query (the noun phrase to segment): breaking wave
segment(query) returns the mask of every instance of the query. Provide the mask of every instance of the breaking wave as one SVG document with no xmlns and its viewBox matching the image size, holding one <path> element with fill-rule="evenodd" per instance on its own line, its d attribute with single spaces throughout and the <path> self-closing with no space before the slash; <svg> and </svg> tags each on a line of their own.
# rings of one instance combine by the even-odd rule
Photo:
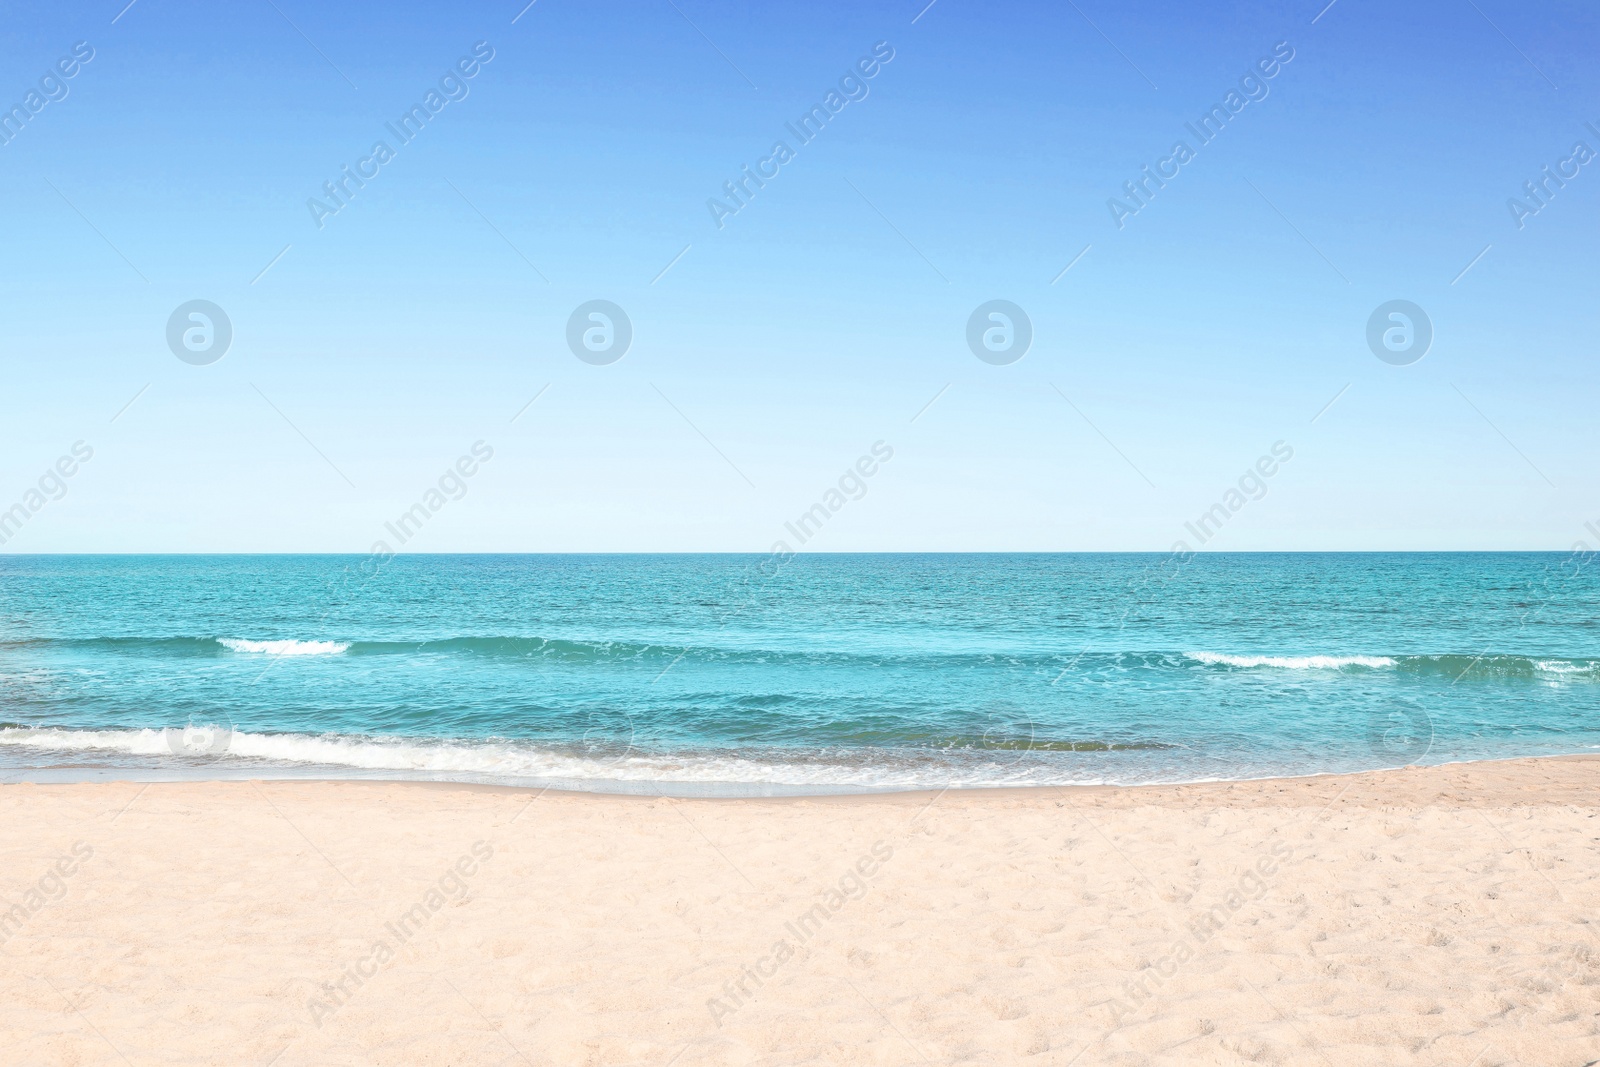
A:
<svg viewBox="0 0 1600 1067">
<path fill-rule="evenodd" d="M 1316 669 L 1341 669 L 1351 667 L 1375 669 L 1396 666 L 1396 659 L 1386 656 L 1354 655 L 1312 655 L 1300 656 L 1240 655 L 1200 651 L 1184 653 L 1185 657 L 1203 664 L 1243 668 L 1268 667 L 1293 670 Z"/>
<path fill-rule="evenodd" d="M 254 640 L 238 638 L 217 638 L 217 643 L 234 652 L 265 654 L 279 656 L 331 655 L 343 654 L 351 647 L 351 643 L 326 640 Z"/>
<path fill-rule="evenodd" d="M 494 738 L 473 740 L 331 734 L 255 733 L 210 726 L 199 732 L 204 750 L 184 749 L 192 728 L 86 730 L 6 724 L 0 727 L 0 749 L 107 757 L 165 757 L 157 765 L 197 771 L 228 764 L 240 771 L 263 769 L 314 771 L 339 778 L 352 771 L 378 777 L 427 778 L 519 784 L 567 783 L 569 787 L 648 792 L 653 784 L 691 786 L 712 794 L 733 794 L 786 789 L 824 792 L 1103 783 L 1103 767 L 1067 763 L 1073 753 L 1111 753 L 1176 747 L 1154 742 L 1050 741 L 995 741 L 951 738 L 941 747 L 853 748 L 690 748 L 674 751 L 643 751 L 622 738 L 600 743 L 547 743 Z"/>
</svg>

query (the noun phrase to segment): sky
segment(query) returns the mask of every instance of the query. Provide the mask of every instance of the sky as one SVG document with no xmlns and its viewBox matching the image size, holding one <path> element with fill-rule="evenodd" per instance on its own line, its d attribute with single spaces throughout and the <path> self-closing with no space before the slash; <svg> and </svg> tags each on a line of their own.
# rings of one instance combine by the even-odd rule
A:
<svg viewBox="0 0 1600 1067">
<path fill-rule="evenodd" d="M 1600 190 L 1600 10 L 1579 2 L 1524 5 L 1502 1 L 1183 4 L 899 2 L 726 4 L 710 0 L 314 5 L 297 0 L 13 4 L 0 34 L 0 189 L 8 206 L 0 292 L 0 552 L 732 551 L 1245 550 L 1552 549 L 1600 545 L 1600 448 L 1594 255 Z"/>
</svg>

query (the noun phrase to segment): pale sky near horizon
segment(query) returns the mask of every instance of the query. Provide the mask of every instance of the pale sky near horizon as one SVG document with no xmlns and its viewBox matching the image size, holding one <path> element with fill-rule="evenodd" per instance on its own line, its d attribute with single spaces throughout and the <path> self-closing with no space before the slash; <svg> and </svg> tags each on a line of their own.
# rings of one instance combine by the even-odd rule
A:
<svg viewBox="0 0 1600 1067">
<path fill-rule="evenodd" d="M 320 7 L 293 0 L 215 6 L 166 0 L 60 5 L 29 0 L 0 31 L 0 108 L 11 109 L 0 159 L 7 215 L 0 436 L 0 552 L 367 551 L 414 504 L 440 503 L 403 548 L 418 551 L 766 551 L 846 477 L 847 492 L 806 550 L 1168 550 L 1213 505 L 1240 499 L 1206 549 L 1558 549 L 1600 541 L 1600 450 L 1594 248 L 1600 225 L 1599 10 L 1573 2 L 1527 7 L 1500 0 L 1432 0 L 1401 11 L 1366 0 L 1234 4 L 1223 13 L 1173 3 L 741 5 L 694 0 Z M 1021 307 L 1033 337 L 1020 360 L 990 363 L 969 347 L 969 318 L 995 299 Z M 187 363 L 169 342 L 169 319 L 196 299 L 221 307 L 233 336 L 220 360 Z M 620 360 L 571 350 L 568 319 L 596 299 L 623 308 L 633 336 Z M 1423 358 L 1374 354 L 1368 319 L 1396 299 L 1421 307 L 1433 334 Z M 768 175 L 741 205 L 725 192 L 747 169 Z M 347 169 L 368 175 L 336 202 L 323 188 Z M 417 103 L 428 118 L 408 141 L 394 129 Z M 815 105 L 828 119 L 808 140 L 794 128 Z M 1215 104 L 1227 120 L 1206 140 L 1194 129 Z M 847 477 L 880 441 L 893 457 Z M 1277 444 L 1293 457 L 1250 477 Z"/>
</svg>

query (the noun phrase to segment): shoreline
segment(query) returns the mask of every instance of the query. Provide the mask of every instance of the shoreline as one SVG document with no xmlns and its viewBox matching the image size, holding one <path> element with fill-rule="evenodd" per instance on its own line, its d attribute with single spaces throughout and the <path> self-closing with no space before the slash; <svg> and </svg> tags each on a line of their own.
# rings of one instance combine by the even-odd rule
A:
<svg viewBox="0 0 1600 1067">
<path fill-rule="evenodd" d="M 743 783 L 629 779 L 595 779 L 596 784 L 626 786 L 630 789 L 568 788 L 558 785 L 514 784 L 448 778 L 384 777 L 390 769 L 343 776 L 257 773 L 261 768 L 242 769 L 229 775 L 173 775 L 158 768 L 124 777 L 131 768 L 86 768 L 94 777 L 73 777 L 77 768 L 22 768 L 0 773 L 0 786 L 93 786 L 117 784 L 164 785 L 251 783 L 394 786 L 413 786 L 515 795 L 545 795 L 649 800 L 662 799 L 718 801 L 828 801 L 912 799 L 942 796 L 1027 795 L 1063 791 L 1083 796 L 1092 793 L 1129 794 L 1141 791 L 1201 791 L 1239 787 L 1350 779 L 1474 767 L 1569 761 L 1600 761 L 1600 752 L 1575 752 L 1540 755 L 1458 760 L 1443 763 L 1231 779 L 1215 778 L 1153 783 L 1073 783 L 991 786 L 843 788 L 762 783 Z M 684 787 L 722 788 L 747 784 L 757 788 L 773 788 L 796 791 L 735 793 L 693 792 Z M 29 775 L 51 776 L 39 781 Z"/>
</svg>

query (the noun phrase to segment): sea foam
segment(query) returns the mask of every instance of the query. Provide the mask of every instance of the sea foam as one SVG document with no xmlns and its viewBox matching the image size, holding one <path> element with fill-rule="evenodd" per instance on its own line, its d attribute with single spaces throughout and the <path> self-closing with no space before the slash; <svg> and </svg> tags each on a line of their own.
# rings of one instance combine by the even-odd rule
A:
<svg viewBox="0 0 1600 1067">
<path fill-rule="evenodd" d="M 707 795 L 754 795 L 771 788 L 815 792 L 845 792 L 926 788 L 1113 783 L 1093 769 L 1020 763 L 1017 753 L 976 750 L 953 762 L 947 753 L 878 753 L 872 760 L 837 751 L 717 751 L 645 752 L 626 745 L 606 749 L 495 739 L 469 741 L 332 734 L 230 732 L 223 748 L 211 753 L 237 768 L 301 768 L 340 777 L 339 767 L 360 776 L 524 783 L 568 783 L 562 787 L 657 792 L 655 784 L 694 787 Z M 161 765 L 205 767 L 171 748 L 169 732 L 157 729 L 85 730 L 0 726 L 0 749 L 108 754 L 111 758 L 161 756 Z"/>
<path fill-rule="evenodd" d="M 1240 655 L 1200 651 L 1184 653 L 1186 657 L 1207 665 L 1219 665 L 1242 668 L 1267 667 L 1296 670 L 1311 669 L 1340 669 L 1348 667 L 1382 668 L 1395 666 L 1397 661 L 1393 658 L 1385 656 L 1350 655 L 1344 656 L 1320 655 L 1296 656 Z"/>
<path fill-rule="evenodd" d="M 350 648 L 350 643 L 327 640 L 255 640 L 236 638 L 217 638 L 218 643 L 235 652 L 264 654 L 284 656 L 335 655 L 343 653 Z"/>
</svg>

